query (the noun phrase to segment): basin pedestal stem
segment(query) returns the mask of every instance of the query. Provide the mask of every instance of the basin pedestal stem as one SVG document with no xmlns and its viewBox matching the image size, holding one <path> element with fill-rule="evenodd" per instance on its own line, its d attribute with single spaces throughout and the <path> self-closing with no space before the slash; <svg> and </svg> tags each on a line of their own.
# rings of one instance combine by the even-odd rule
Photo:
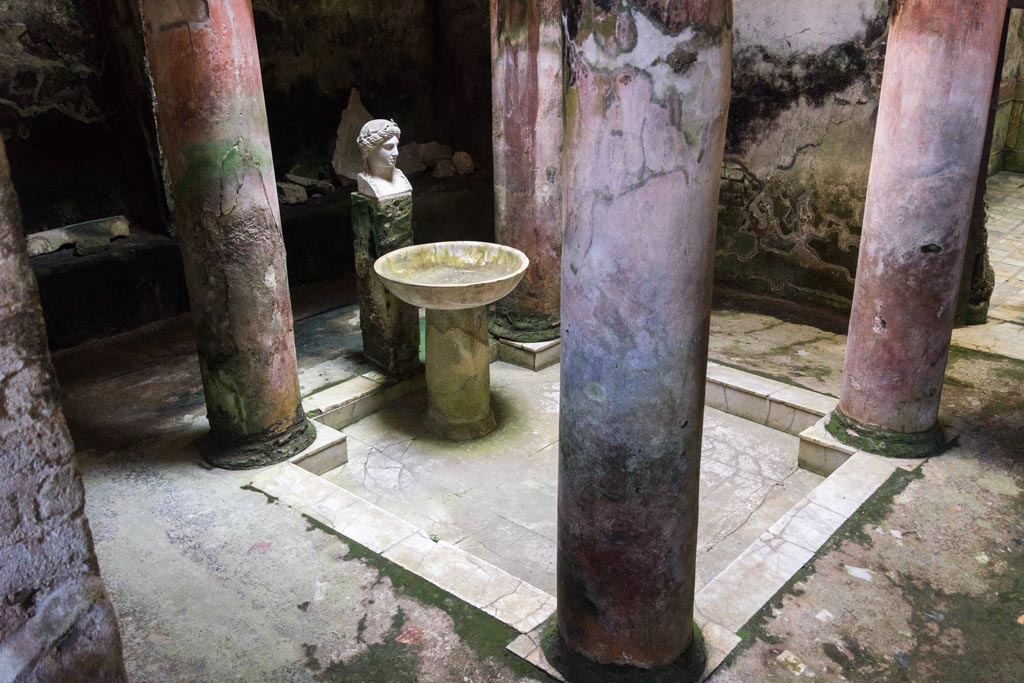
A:
<svg viewBox="0 0 1024 683">
<path fill-rule="evenodd" d="M 428 419 L 431 430 L 443 437 L 458 441 L 479 438 L 494 430 L 496 423 L 490 402 L 490 360 L 486 308 L 482 307 L 457 310 L 426 309 L 426 373 L 429 407 Z"/>
</svg>

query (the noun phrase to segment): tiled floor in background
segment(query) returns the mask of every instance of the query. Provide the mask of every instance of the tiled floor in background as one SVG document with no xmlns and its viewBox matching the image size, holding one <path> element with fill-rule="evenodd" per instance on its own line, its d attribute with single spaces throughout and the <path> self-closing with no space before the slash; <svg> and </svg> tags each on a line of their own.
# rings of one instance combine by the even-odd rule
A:
<svg viewBox="0 0 1024 683">
<path fill-rule="evenodd" d="M 1002 172 L 988 179 L 988 211 L 989 255 L 995 274 L 995 288 L 990 305 L 990 318 L 1014 322 L 1024 323 L 1024 175 Z"/>
</svg>

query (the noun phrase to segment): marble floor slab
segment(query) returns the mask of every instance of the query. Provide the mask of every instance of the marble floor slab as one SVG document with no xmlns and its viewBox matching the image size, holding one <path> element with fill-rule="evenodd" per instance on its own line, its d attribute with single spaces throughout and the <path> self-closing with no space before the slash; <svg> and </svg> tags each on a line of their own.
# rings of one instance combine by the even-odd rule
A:
<svg viewBox="0 0 1024 683">
<path fill-rule="evenodd" d="M 492 390 L 499 428 L 485 439 L 466 443 L 450 443 L 429 435 L 423 423 L 427 400 L 423 392 L 344 428 L 348 441 L 349 463 L 322 475 L 329 481 L 400 517 L 438 540 L 455 545 L 548 592 L 555 593 L 555 566 L 559 385 L 558 365 L 537 372 L 499 362 L 492 365 Z M 698 590 L 729 564 L 776 521 L 824 479 L 797 467 L 798 438 L 709 407 L 706 411 L 702 460 L 697 586 Z"/>
</svg>

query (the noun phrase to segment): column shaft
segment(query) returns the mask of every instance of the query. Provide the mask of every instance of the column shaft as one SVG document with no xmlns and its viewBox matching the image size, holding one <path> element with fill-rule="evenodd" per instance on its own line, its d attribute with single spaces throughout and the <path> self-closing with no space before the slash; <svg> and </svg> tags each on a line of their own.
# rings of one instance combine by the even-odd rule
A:
<svg viewBox="0 0 1024 683">
<path fill-rule="evenodd" d="M 716 221 L 731 73 L 731 3 L 727 0 L 620 1 L 601 11 L 599 3 L 571 0 L 566 5 L 569 36 L 565 114 L 565 249 L 562 272 L 562 335 L 558 545 L 558 631 L 548 635 L 546 651 L 569 680 L 696 681 L 703 669 L 703 644 L 693 622 L 700 455 Z"/>
<path fill-rule="evenodd" d="M 524 251 L 532 262 L 520 285 L 507 297 L 498 302 L 489 327 L 494 336 L 527 343 L 555 339 L 559 336 L 560 272 L 562 237 L 561 188 L 562 96 L 562 47 L 561 0 L 491 0 L 492 90 L 494 146 L 495 241 Z"/>
<path fill-rule="evenodd" d="M 839 407 L 828 426 L 836 437 L 865 449 L 892 455 L 919 456 L 934 452 L 943 446 L 937 416 L 983 145 L 994 74 L 1007 5 L 1006 0 L 902 0 L 895 4 L 891 21 Z"/>
<path fill-rule="evenodd" d="M 39 683 L 58 681 L 65 683 L 119 683 L 126 681 L 116 617 L 101 580 L 83 504 L 84 490 L 74 459 L 74 449 L 58 399 L 58 389 L 50 359 L 36 281 L 32 272 L 2 137 L 0 140 L 0 321 L 0 445 L 0 676 L 3 680 Z"/>
<path fill-rule="evenodd" d="M 156 97 L 160 135 L 171 181 L 175 215 L 184 262 L 214 448 L 206 456 L 216 465 L 234 468 L 255 466 L 284 459 L 307 445 L 315 434 L 301 410 L 292 317 L 273 164 L 250 0 L 217 0 L 169 3 L 162 0 L 142 0 L 148 51 Z"/>
</svg>

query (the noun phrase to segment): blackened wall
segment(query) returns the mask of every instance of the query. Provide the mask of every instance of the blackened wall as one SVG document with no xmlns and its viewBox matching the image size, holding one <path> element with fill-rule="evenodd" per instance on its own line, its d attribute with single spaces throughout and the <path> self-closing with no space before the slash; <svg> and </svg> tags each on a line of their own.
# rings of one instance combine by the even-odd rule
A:
<svg viewBox="0 0 1024 683">
<path fill-rule="evenodd" d="M 722 190 L 716 262 L 717 283 L 744 291 L 845 312 L 852 296 L 883 62 L 888 12 L 888 0 L 735 0 L 735 47 L 733 89 Z"/>
</svg>

